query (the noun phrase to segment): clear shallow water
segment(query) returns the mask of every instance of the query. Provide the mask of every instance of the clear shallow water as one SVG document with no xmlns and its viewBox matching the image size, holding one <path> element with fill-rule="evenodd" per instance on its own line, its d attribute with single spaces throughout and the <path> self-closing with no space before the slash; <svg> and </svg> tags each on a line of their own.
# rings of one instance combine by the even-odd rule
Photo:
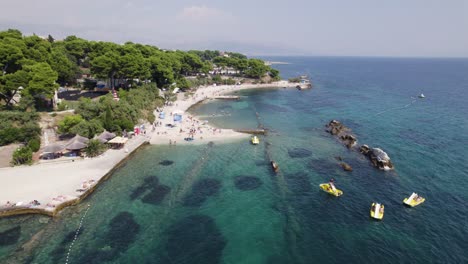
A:
<svg viewBox="0 0 468 264">
<path fill-rule="evenodd" d="M 273 131 L 255 147 L 246 142 L 221 145 L 178 147 L 147 147 L 140 151 L 81 205 L 64 210 L 58 218 L 47 221 L 46 217 L 31 216 L 0 219 L 0 232 L 20 226 L 19 236 L 13 231 L 12 238 L 0 245 L 0 262 L 25 263 L 64 263 L 76 229 L 85 212 L 82 231 L 70 251 L 70 263 L 312 263 L 359 263 L 371 261 L 421 263 L 460 263 L 468 261 L 465 248 L 468 243 L 468 183 L 467 151 L 465 145 L 468 141 L 468 60 L 329 58 L 270 58 L 270 60 L 291 61 L 291 65 L 277 65 L 284 78 L 306 73 L 313 79 L 314 89 L 302 92 L 292 89 L 241 92 L 242 100 L 237 102 L 219 101 L 195 107 L 192 111 L 220 127 L 255 128 L 260 123 Z M 324 131 L 324 125 L 331 119 L 337 119 L 353 129 L 360 143 L 382 148 L 389 154 L 396 167 L 394 172 L 377 171 L 356 152 L 349 151 Z M 318 185 L 333 176 L 345 194 L 337 199 L 319 191 Z M 373 201 L 385 203 L 386 213 L 382 223 L 369 220 L 369 208 Z M 405 208 L 401 201 L 413 191 L 426 197 L 426 203 L 416 208 Z M 235 183 L 238 176 L 254 176 L 262 182 L 241 182 L 244 188 L 259 187 L 251 190 L 238 189 Z M 345 172 L 337 165 L 336 156 L 340 156 L 354 168 L 353 172 Z M 277 160 L 281 171 L 277 176 L 272 173 L 267 163 L 269 159 Z M 413 98 L 422 92 L 427 96 L 424 100 Z M 304 155 L 294 158 L 289 155 L 297 152 Z M 19 250 L 26 243 L 25 249 Z"/>
</svg>

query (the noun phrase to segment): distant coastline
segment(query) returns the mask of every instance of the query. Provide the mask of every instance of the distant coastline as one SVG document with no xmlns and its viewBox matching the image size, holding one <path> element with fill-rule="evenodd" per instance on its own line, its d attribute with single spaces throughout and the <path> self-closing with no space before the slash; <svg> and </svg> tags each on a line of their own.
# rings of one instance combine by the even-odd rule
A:
<svg viewBox="0 0 468 264">
<path fill-rule="evenodd" d="M 272 65 L 285 65 L 292 64 L 288 62 L 276 61 L 265 61 L 265 65 L 271 66 Z"/>
</svg>

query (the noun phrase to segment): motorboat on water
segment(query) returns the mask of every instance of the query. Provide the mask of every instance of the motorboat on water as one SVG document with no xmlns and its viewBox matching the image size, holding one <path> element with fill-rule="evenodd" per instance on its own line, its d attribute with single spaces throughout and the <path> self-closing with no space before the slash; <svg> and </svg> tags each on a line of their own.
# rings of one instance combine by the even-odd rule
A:
<svg viewBox="0 0 468 264">
<path fill-rule="evenodd" d="M 271 165 L 273 170 L 275 173 L 279 171 L 279 167 L 275 161 L 271 161 Z"/>
<path fill-rule="evenodd" d="M 338 189 L 333 185 L 335 184 L 325 183 L 324 183 L 319 185 L 322 190 L 328 193 L 337 197 L 342 195 L 343 193 L 343 191 Z"/>
<path fill-rule="evenodd" d="M 254 145 L 258 145 L 260 142 L 258 137 L 257 136 L 253 136 L 251 139 L 251 143 Z"/>
<path fill-rule="evenodd" d="M 312 88 L 312 85 L 310 81 L 307 76 L 303 75 L 305 76 L 300 76 L 299 84 L 295 87 L 300 90 L 308 89 Z"/>
<path fill-rule="evenodd" d="M 417 97 L 421 98 L 425 98 L 425 95 L 422 93 Z"/>
<path fill-rule="evenodd" d="M 404 198 L 403 202 L 406 206 L 407 205 L 411 207 L 414 207 L 421 204 L 425 201 L 425 198 L 424 198 L 413 192 L 408 198 Z"/>
<path fill-rule="evenodd" d="M 384 205 L 379 203 L 372 203 L 372 205 L 370 211 L 370 216 L 375 219 L 380 220 L 382 220 L 384 215 Z"/>
</svg>

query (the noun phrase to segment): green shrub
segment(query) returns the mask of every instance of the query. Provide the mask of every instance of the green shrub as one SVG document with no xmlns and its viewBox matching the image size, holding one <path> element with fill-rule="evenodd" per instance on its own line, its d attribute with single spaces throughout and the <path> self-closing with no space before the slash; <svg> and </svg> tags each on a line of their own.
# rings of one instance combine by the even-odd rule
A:
<svg viewBox="0 0 468 264">
<path fill-rule="evenodd" d="M 40 148 L 40 144 L 41 142 L 39 137 L 35 137 L 35 138 L 30 139 L 27 146 L 33 151 L 31 152 L 37 152 Z"/>
<path fill-rule="evenodd" d="M 70 116 L 65 116 L 65 118 L 61 121 L 60 121 L 58 125 L 58 129 L 59 133 L 67 133 L 71 132 L 71 129 L 78 124 L 83 121 L 84 121 L 81 115 L 68 115 Z"/>
<path fill-rule="evenodd" d="M 94 139 L 91 139 L 88 143 L 87 147 L 85 148 L 85 152 L 87 156 L 91 157 L 95 157 L 101 154 L 106 150 L 106 146 L 98 140 Z"/>
<path fill-rule="evenodd" d="M 96 134 L 100 133 L 104 131 L 104 129 L 100 121 L 96 119 L 92 119 L 94 120 L 88 121 L 82 120 L 81 122 L 71 128 L 69 132 L 73 134 L 77 134 L 82 136 L 84 137 L 91 138 Z"/>
<path fill-rule="evenodd" d="M 9 127 L 0 130 L 0 145 L 6 145 L 19 140 L 17 140 L 18 135 L 21 129 L 13 127 Z"/>
<path fill-rule="evenodd" d="M 155 116 L 153 112 L 152 111 L 147 114 L 147 119 L 150 124 L 154 123 L 155 119 Z"/>
<path fill-rule="evenodd" d="M 25 164 L 32 164 L 32 150 L 28 147 L 20 147 L 14 151 L 11 163 L 15 166 Z"/>
<path fill-rule="evenodd" d="M 57 110 L 59 111 L 63 111 L 68 109 L 68 105 L 65 103 L 61 103 L 57 105 Z"/>
</svg>

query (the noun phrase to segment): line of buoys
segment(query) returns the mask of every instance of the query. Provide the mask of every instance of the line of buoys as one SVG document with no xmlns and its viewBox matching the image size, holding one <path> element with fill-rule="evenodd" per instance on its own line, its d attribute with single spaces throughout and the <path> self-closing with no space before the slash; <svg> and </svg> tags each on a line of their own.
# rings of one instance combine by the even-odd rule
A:
<svg viewBox="0 0 468 264">
<path fill-rule="evenodd" d="M 78 227 L 75 233 L 75 235 L 69 247 L 69 250 L 68 250 L 66 259 L 65 264 L 69 264 L 70 259 L 70 255 L 72 248 L 78 237 L 78 236 L 83 224 L 83 222 L 90 208 L 90 204 L 88 204 L 88 207 L 85 212 L 81 219 Z"/>
</svg>

